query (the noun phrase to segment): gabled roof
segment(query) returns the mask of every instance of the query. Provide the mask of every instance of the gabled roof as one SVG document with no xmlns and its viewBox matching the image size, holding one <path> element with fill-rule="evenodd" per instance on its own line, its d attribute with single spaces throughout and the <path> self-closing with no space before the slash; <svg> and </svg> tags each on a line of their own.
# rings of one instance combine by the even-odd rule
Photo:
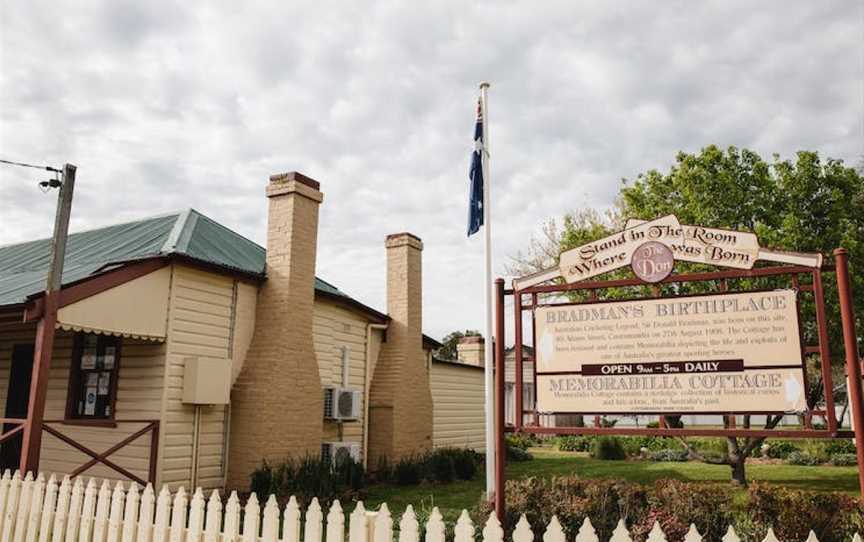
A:
<svg viewBox="0 0 864 542">
<path fill-rule="evenodd" d="M 62 281 L 64 285 L 83 279 L 95 273 L 118 264 L 157 257 L 178 256 L 241 274 L 264 278 L 266 252 L 264 248 L 193 209 L 182 211 L 70 234 L 68 239 Z M 43 292 L 50 262 L 50 238 L 10 245 L 0 246 L 0 306 L 24 303 L 28 297 Z M 331 284 L 316 278 L 316 291 L 335 298 L 342 298 L 358 308 L 379 316 L 379 312 L 349 297 Z"/>
</svg>

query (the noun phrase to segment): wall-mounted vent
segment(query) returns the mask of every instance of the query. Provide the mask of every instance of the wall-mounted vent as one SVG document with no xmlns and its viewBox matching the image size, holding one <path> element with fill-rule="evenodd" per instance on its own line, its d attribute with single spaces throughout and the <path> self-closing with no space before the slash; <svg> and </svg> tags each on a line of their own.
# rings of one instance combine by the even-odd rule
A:
<svg viewBox="0 0 864 542">
<path fill-rule="evenodd" d="M 360 446 L 358 443 L 342 442 L 323 442 L 321 450 L 322 459 L 335 465 L 350 458 L 356 462 L 360 461 Z"/>
<path fill-rule="evenodd" d="M 341 421 L 350 420 L 355 420 L 359 418 L 361 398 L 361 392 L 356 390 L 336 387 L 326 387 L 324 390 L 324 417 L 328 419 Z"/>
</svg>

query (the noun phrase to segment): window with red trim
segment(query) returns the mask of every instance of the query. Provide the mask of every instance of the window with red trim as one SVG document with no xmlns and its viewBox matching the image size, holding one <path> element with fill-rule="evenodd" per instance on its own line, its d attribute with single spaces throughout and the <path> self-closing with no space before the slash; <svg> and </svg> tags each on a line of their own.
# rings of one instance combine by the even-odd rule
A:
<svg viewBox="0 0 864 542">
<path fill-rule="evenodd" d="M 69 393 L 67 405 L 67 418 L 79 420 L 113 420 L 117 391 L 117 384 L 121 342 L 119 337 L 99 335 L 87 333 L 80 333 L 75 336 L 70 374 Z"/>
</svg>

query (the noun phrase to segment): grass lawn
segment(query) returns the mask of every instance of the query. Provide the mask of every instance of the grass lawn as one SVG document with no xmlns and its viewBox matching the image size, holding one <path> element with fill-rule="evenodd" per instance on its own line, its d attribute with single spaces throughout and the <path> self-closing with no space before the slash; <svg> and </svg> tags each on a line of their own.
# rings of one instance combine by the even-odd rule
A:
<svg viewBox="0 0 864 542">
<path fill-rule="evenodd" d="M 662 478 L 711 483 L 729 483 L 731 470 L 727 466 L 688 462 L 611 461 L 595 460 L 581 454 L 540 448 L 531 450 L 535 460 L 507 465 L 508 480 L 533 476 L 546 477 L 576 474 L 584 478 L 615 478 L 644 483 L 649 483 Z M 463 508 L 470 510 L 478 503 L 485 485 L 481 477 L 472 481 L 437 485 L 405 486 L 380 485 L 369 488 L 366 504 L 367 509 L 375 509 L 385 501 L 393 513 L 400 514 L 409 503 L 417 510 L 428 510 L 437 505 L 447 520 L 455 520 Z M 748 480 L 772 483 L 792 488 L 822 491 L 858 492 L 857 467 L 771 465 L 747 464 Z"/>
</svg>

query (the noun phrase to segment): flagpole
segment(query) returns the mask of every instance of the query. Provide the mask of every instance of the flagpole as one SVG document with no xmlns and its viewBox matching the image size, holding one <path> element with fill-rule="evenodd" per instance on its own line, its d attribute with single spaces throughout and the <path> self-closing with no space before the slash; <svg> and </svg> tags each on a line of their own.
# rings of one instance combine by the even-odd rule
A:
<svg viewBox="0 0 864 542">
<path fill-rule="evenodd" d="M 496 490 L 495 483 L 496 437 L 495 439 L 494 406 L 495 396 L 494 392 L 493 359 L 493 330 L 491 244 L 491 180 L 489 172 L 489 161 L 488 94 L 489 82 L 480 82 L 483 144 L 481 158 L 483 181 L 483 219 L 485 242 L 485 272 L 484 283 L 486 310 L 485 350 L 484 355 L 485 401 L 485 439 L 486 459 L 485 463 L 487 499 L 492 499 Z"/>
</svg>

